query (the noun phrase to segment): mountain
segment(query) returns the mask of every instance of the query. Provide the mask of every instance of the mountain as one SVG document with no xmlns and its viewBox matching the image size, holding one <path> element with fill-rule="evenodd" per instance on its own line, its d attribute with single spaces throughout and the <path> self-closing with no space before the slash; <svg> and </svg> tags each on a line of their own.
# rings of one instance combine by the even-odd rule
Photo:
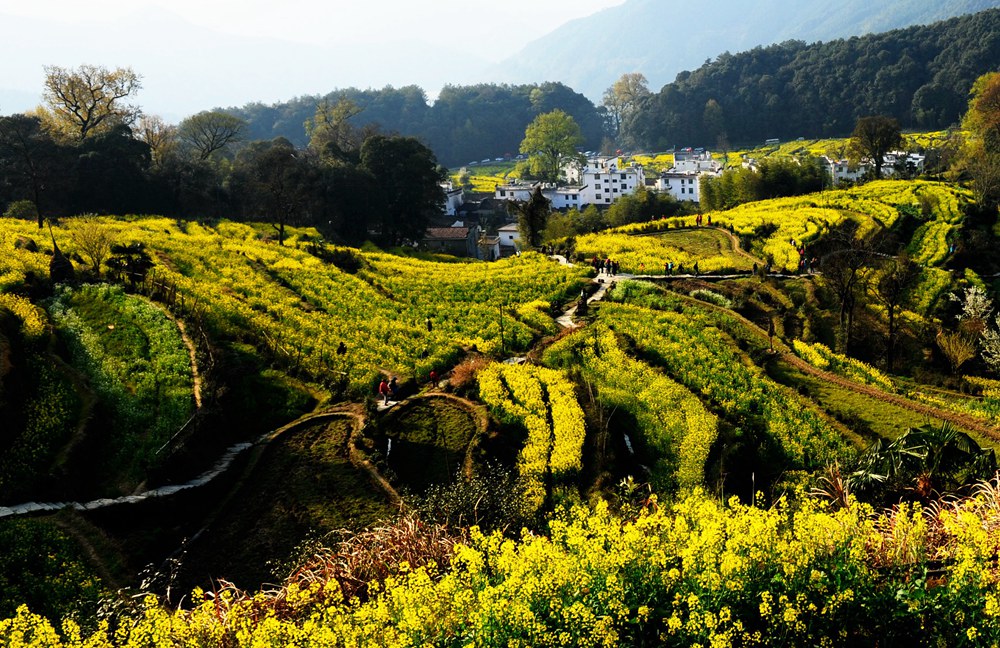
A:
<svg viewBox="0 0 1000 648">
<path fill-rule="evenodd" d="M 875 33 L 912 25 L 924 24 L 1000 6 L 1000 0 L 883 0 L 843 0 L 835 5 L 815 0 L 716 0 L 708 5 L 684 0 L 629 0 L 623 4 L 568 23 L 532 43 L 479 78 L 515 83 L 561 81 L 597 102 L 609 86 L 625 72 L 642 72 L 654 90 L 673 80 L 680 71 L 694 69 L 723 52 L 734 52 L 790 40 L 811 42 Z"/>
</svg>

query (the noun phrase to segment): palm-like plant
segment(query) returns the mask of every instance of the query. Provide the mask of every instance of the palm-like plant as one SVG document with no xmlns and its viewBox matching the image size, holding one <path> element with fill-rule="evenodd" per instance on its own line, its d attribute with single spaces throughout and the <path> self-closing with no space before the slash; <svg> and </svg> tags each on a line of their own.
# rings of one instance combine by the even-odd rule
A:
<svg viewBox="0 0 1000 648">
<path fill-rule="evenodd" d="M 975 440 L 946 422 L 939 425 L 929 423 L 916 428 L 911 428 L 892 442 L 876 441 L 860 459 L 856 468 L 847 478 L 851 490 L 870 493 L 879 487 L 891 494 L 909 490 L 925 501 L 934 495 L 959 489 L 972 483 L 987 479 L 996 473 L 996 458 L 993 449 L 982 449 Z"/>
</svg>

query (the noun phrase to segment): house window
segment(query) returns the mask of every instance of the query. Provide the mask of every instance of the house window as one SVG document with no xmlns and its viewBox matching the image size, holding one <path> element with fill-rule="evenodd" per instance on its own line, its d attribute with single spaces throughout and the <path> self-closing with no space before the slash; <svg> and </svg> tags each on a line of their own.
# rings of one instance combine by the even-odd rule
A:
<svg viewBox="0 0 1000 648">
<path fill-rule="evenodd" d="M 504 197 L 505 196 L 505 192 L 504 190 L 500 190 L 499 193 L 500 197 Z"/>
<path fill-rule="evenodd" d="M 626 175 L 627 174 L 623 173 L 619 175 L 622 180 L 626 179 Z"/>
<path fill-rule="evenodd" d="M 596 194 L 595 198 L 598 200 L 602 199 L 602 194 Z"/>
<path fill-rule="evenodd" d="M 612 199 L 608 198 L 606 199 L 605 200 L 606 203 L 610 203 Z"/>
</svg>

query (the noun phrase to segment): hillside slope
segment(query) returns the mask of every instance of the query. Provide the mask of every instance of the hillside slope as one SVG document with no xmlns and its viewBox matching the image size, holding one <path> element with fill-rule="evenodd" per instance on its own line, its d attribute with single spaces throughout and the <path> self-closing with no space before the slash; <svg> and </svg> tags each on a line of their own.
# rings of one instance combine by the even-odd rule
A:
<svg viewBox="0 0 1000 648">
<path fill-rule="evenodd" d="M 673 0 L 628 0 L 624 4 L 566 24 L 531 44 L 492 70 L 488 77 L 510 82 L 561 80 L 595 101 L 623 72 L 644 72 L 654 90 L 673 80 L 680 71 L 693 69 L 724 51 L 739 51 L 792 39 L 809 42 L 869 34 L 940 20 L 999 6 L 998 0 L 952 0 L 931 3 L 918 0 L 891 0 L 879 3 L 850 0 L 838 3 L 835 12 L 826 3 L 804 3 L 791 0 L 717 0 L 709 12 L 704 5 Z"/>
</svg>

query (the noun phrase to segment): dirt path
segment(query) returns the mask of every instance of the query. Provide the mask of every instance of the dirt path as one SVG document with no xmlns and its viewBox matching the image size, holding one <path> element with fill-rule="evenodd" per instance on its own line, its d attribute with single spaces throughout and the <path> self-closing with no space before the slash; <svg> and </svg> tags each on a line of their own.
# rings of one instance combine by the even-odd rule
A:
<svg viewBox="0 0 1000 648">
<path fill-rule="evenodd" d="M 193 386 L 193 392 L 196 408 L 201 410 L 202 404 L 202 398 L 201 394 L 202 380 L 199 372 L 196 349 L 195 345 L 189 336 L 183 321 L 179 318 L 173 315 L 167 308 L 156 302 L 150 300 L 150 303 L 157 307 L 177 326 L 184 344 L 187 349 L 190 361 Z"/>
<path fill-rule="evenodd" d="M 888 393 L 867 385 L 861 384 L 832 373 L 814 367 L 800 358 L 780 339 L 774 338 L 774 347 L 789 364 L 802 371 L 825 381 L 879 401 L 892 404 L 930 417 L 949 422 L 968 430 L 974 431 L 990 439 L 1000 442 L 1000 430 L 981 419 L 970 415 L 938 408 L 911 400 L 903 396 Z M 675 294 L 681 299 L 690 301 L 700 307 L 725 313 L 728 316 L 738 320 L 746 326 L 760 339 L 766 341 L 768 337 L 767 332 L 755 323 L 732 310 L 681 295 Z"/>
<path fill-rule="evenodd" d="M 752 255 L 748 252 L 742 249 L 738 238 L 730 231 L 724 228 L 712 226 L 711 228 L 725 234 L 729 239 L 731 243 L 733 252 L 747 259 L 761 267 L 766 266 L 766 262 Z"/>
<path fill-rule="evenodd" d="M 1000 442 L 1000 430 L 975 416 L 938 408 L 914 401 L 899 395 L 888 393 L 868 385 L 855 382 L 838 375 L 814 367 L 789 351 L 781 353 L 782 359 L 801 371 L 816 377 L 822 380 L 870 397 L 879 401 L 895 405 L 929 417 L 950 422 L 962 428 L 974 431 L 990 439 Z"/>
</svg>

